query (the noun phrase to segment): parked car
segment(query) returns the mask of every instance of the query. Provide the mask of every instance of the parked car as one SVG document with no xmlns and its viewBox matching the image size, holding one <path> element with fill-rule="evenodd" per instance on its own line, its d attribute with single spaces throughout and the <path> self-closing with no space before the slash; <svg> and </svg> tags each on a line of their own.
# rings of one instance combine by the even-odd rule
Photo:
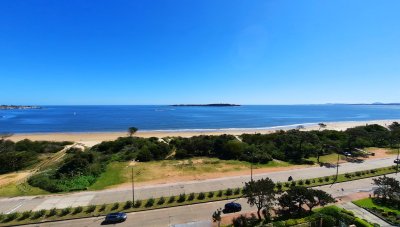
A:
<svg viewBox="0 0 400 227">
<path fill-rule="evenodd" d="M 224 213 L 232 213 L 241 211 L 242 207 L 241 208 L 241 204 L 233 202 L 232 202 L 225 204 L 225 206 L 223 212 Z"/>
<path fill-rule="evenodd" d="M 400 164 L 400 159 L 396 159 L 395 158 L 394 163 L 399 164 Z"/>
<path fill-rule="evenodd" d="M 116 212 L 118 213 L 111 213 L 106 215 L 105 222 L 108 223 L 115 223 L 124 222 L 127 218 L 127 217 L 126 213 L 120 212 Z"/>
</svg>

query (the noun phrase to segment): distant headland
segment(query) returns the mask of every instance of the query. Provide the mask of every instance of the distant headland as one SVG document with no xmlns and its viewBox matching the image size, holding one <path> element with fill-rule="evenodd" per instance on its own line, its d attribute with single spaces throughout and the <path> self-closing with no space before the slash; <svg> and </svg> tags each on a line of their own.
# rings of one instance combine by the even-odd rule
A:
<svg viewBox="0 0 400 227">
<path fill-rule="evenodd" d="M 237 104 L 218 103 L 216 104 L 175 104 L 170 106 L 181 107 L 228 107 L 241 106 Z"/>
<path fill-rule="evenodd" d="M 18 105 L 0 105 L 0 110 L 8 110 L 23 109 L 41 109 L 41 107 L 39 106 L 34 106 Z"/>
</svg>

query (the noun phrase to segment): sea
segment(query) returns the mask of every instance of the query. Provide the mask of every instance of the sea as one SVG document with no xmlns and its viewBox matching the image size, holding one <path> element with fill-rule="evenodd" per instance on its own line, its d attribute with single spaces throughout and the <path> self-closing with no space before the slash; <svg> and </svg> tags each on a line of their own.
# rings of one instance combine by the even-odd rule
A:
<svg viewBox="0 0 400 227">
<path fill-rule="evenodd" d="M 73 132 L 113 132 L 126 131 L 128 127 L 136 127 L 142 131 L 205 131 L 251 129 L 269 129 L 299 125 L 317 124 L 321 122 L 361 121 L 395 119 L 400 119 L 400 105 L 327 105 L 247 105 L 227 107 L 187 106 L 182 107 L 163 105 L 129 105 L 77 106 L 44 106 L 40 109 L 10 110 L 0 110 L 0 133 L 50 133 Z"/>
</svg>

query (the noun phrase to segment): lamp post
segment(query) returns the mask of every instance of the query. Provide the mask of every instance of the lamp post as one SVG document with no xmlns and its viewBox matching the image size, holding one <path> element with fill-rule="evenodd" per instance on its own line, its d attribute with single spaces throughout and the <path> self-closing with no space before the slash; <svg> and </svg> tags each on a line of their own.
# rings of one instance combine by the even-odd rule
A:
<svg viewBox="0 0 400 227">
<path fill-rule="evenodd" d="M 397 149 L 398 150 L 397 154 L 396 163 L 396 176 L 398 172 L 399 162 L 400 147 L 400 144 L 398 144 Z"/>
<path fill-rule="evenodd" d="M 253 182 L 253 166 L 254 156 L 254 152 L 252 149 L 251 152 L 248 152 L 249 155 L 251 155 L 250 167 L 251 173 L 251 182 Z"/>
<path fill-rule="evenodd" d="M 336 175 L 335 180 L 332 184 L 331 186 L 335 183 L 336 183 L 338 179 L 339 167 L 340 155 L 339 148 L 338 148 L 334 146 L 330 145 L 329 147 L 334 149 L 335 151 L 336 149 L 337 156 L 337 160 L 336 171 Z"/>
<path fill-rule="evenodd" d="M 132 189 L 132 202 L 134 205 L 135 201 L 134 188 L 134 180 L 133 167 L 131 168 L 131 172 L 132 176 L 131 174 Z"/>
</svg>

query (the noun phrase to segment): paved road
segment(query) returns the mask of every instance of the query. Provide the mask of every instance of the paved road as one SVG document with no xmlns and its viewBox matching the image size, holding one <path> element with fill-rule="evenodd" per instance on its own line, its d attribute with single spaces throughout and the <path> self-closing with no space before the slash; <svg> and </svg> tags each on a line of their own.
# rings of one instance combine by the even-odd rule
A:
<svg viewBox="0 0 400 227">
<path fill-rule="evenodd" d="M 14 211 L 37 210 L 43 209 L 60 208 L 79 206 L 86 206 L 92 204 L 98 204 L 118 202 L 123 202 L 131 199 L 131 189 L 108 189 L 110 190 L 80 192 L 60 195 L 35 196 L 8 198 L 0 199 L 0 213 L 6 213 Z M 195 181 L 141 187 L 135 189 L 135 193 L 136 199 L 146 199 L 151 197 L 155 198 L 163 196 L 177 195 L 181 193 L 200 192 L 204 192 L 230 188 L 242 187 L 244 183 L 250 180 L 250 175 L 245 176 L 241 176 Z M 335 168 L 317 167 L 311 167 L 285 171 L 261 174 L 254 175 L 254 179 L 268 177 L 277 182 L 285 182 L 289 176 L 293 176 L 294 180 L 312 178 L 333 175 L 337 172 Z M 384 158 L 380 159 L 369 160 L 362 163 L 345 163 L 340 165 L 339 173 L 351 172 L 388 166 L 393 164 L 393 158 Z"/>
<path fill-rule="evenodd" d="M 211 220 L 212 213 L 217 209 L 222 207 L 228 201 L 220 201 L 194 205 L 170 208 L 132 213 L 128 214 L 127 222 L 116 225 L 119 226 L 135 226 L 148 227 L 168 226 L 176 224 L 180 224 L 197 221 Z M 335 184 L 332 186 L 322 186 L 317 188 L 324 190 L 332 194 L 332 196 L 336 198 L 353 194 L 358 192 L 373 191 L 372 178 L 353 181 Z M 56 222 L 37 225 L 29 225 L 29 227 L 37 226 L 44 227 L 50 227 L 54 226 L 61 227 L 68 227 L 87 226 L 89 227 L 100 226 L 105 217 L 98 217 L 96 218 L 89 218 L 77 220 Z M 248 206 L 245 199 L 240 199 L 236 201 L 242 204 L 243 209 L 241 213 L 252 211 L 256 210 Z M 390 176 L 400 179 L 400 175 L 391 174 Z M 361 217 L 366 218 L 366 214 L 361 213 Z M 374 217 L 369 217 L 376 223 L 380 223 L 372 218 Z"/>
</svg>

